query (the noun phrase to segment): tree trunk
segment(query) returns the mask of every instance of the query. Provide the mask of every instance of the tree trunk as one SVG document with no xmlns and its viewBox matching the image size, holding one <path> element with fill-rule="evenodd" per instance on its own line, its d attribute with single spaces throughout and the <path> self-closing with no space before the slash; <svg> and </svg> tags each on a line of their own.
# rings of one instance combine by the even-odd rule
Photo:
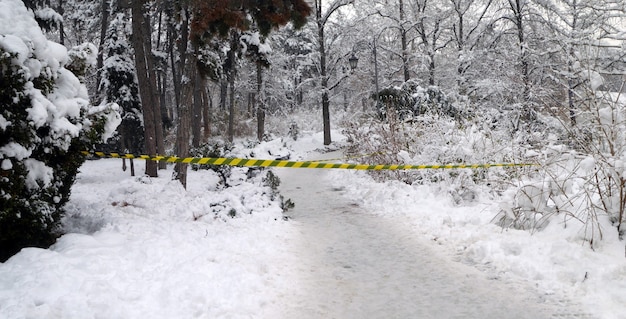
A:
<svg viewBox="0 0 626 319">
<path fill-rule="evenodd" d="M 571 126 L 575 127 L 577 123 L 576 112 L 576 107 L 574 101 L 575 95 L 574 93 L 575 85 L 574 81 L 571 76 L 574 74 L 573 66 L 573 62 L 572 60 L 575 55 L 575 51 L 573 46 L 567 51 L 569 52 L 568 65 L 568 103 L 570 122 Z M 573 15 L 571 24 L 571 28 L 572 36 L 576 34 L 578 27 L 578 18 L 577 1 L 573 1 L 572 5 L 574 14 Z"/>
<path fill-rule="evenodd" d="M 534 111 L 531 107 L 530 101 L 531 99 L 530 76 L 527 45 L 525 37 L 523 6 L 522 0 L 509 0 L 510 6 L 513 12 L 517 31 L 518 43 L 520 52 L 520 56 L 519 60 L 520 64 L 522 82 L 523 86 L 521 112 L 524 122 L 529 123 L 534 120 Z"/>
<path fill-rule="evenodd" d="M 109 10 L 110 9 L 108 0 L 101 0 L 101 9 L 102 13 L 100 31 L 100 39 L 97 58 L 97 64 L 96 89 L 98 92 L 100 89 L 101 74 L 103 69 L 104 49 L 104 43 L 106 39 L 106 32 L 108 28 L 108 24 Z M 60 29 L 61 36 L 63 36 L 63 29 Z M 63 44 L 63 41 L 60 42 Z"/>
<path fill-rule="evenodd" d="M 429 71 L 429 85 L 434 86 L 435 84 L 435 72 L 436 68 L 435 59 L 435 53 L 433 52 L 431 53 L 429 53 L 429 65 L 428 69 Z"/>
<path fill-rule="evenodd" d="M 409 80 L 410 78 L 409 68 L 408 61 L 407 36 L 407 30 L 404 29 L 404 11 L 403 0 L 399 0 L 399 10 L 400 22 L 402 26 L 400 29 L 401 36 L 401 40 L 402 54 L 401 54 L 403 66 L 403 74 L 405 82 Z"/>
<path fill-rule="evenodd" d="M 228 129 L 228 133 L 227 137 L 229 142 L 233 142 L 234 138 L 235 106 L 235 97 L 234 86 L 236 71 L 236 51 L 238 47 L 239 37 L 236 31 L 231 31 L 231 38 L 230 49 L 228 53 L 228 58 L 227 58 L 230 62 L 230 67 L 227 73 L 228 84 L 229 88 L 229 106 Z"/>
<path fill-rule="evenodd" d="M 182 87 L 182 99 L 178 109 L 178 122 L 176 138 L 176 152 L 179 157 L 189 157 L 189 143 L 191 124 L 191 113 L 194 101 L 193 100 L 196 81 L 186 81 Z M 182 163 L 177 163 L 174 168 L 174 175 L 173 179 L 178 180 L 186 189 L 187 170 L 188 164 Z M 185 66 L 184 71 L 187 78 L 195 79 L 197 75 L 195 56 L 191 55 L 188 59 L 188 62 Z"/>
<path fill-rule="evenodd" d="M 228 123 L 228 127 L 227 138 L 229 142 L 233 142 L 234 138 L 234 130 L 235 114 L 235 110 L 234 87 L 234 76 L 231 74 L 229 77 L 228 83 L 229 91 L 229 108 Z"/>
<path fill-rule="evenodd" d="M 170 23 L 168 30 L 170 33 L 170 46 L 171 64 L 173 77 L 175 97 L 177 104 L 182 103 L 182 98 L 181 97 L 183 73 L 185 69 L 188 45 L 189 31 L 189 14 L 187 8 L 183 7 L 181 10 L 181 23 L 179 31 L 176 26 Z M 177 44 L 176 48 L 177 48 L 179 60 L 175 62 L 175 58 L 173 51 L 174 43 Z M 180 34 L 177 39 L 176 34 Z"/>
<path fill-rule="evenodd" d="M 256 93 L 254 92 L 249 92 L 247 98 L 247 114 L 248 116 L 252 116 L 254 110 L 256 110 L 256 105 L 257 101 L 256 100 Z"/>
<path fill-rule="evenodd" d="M 168 36 L 168 53 L 170 60 L 170 64 L 173 82 L 174 97 L 176 106 L 180 105 L 180 97 L 181 85 L 180 80 L 181 76 L 178 74 L 181 72 L 178 68 L 174 51 L 174 45 L 176 41 L 175 36 L 174 23 L 168 23 L 168 28 L 167 32 Z"/>
<path fill-rule="evenodd" d="M 59 27 L 59 43 L 63 45 L 65 44 L 64 27 L 63 21 L 61 21 Z M 63 16 L 64 12 L 63 0 L 59 0 L 58 3 L 57 9 L 57 13 Z M 102 24 L 107 26 L 107 21 L 104 16 L 104 11 L 103 13 Z"/>
<path fill-rule="evenodd" d="M 159 92 L 157 84 L 156 65 L 155 59 L 152 53 L 152 46 L 151 35 L 152 33 L 151 20 L 149 15 L 144 15 L 144 22 L 142 25 L 146 61 L 148 80 L 149 80 L 150 98 L 149 103 L 151 103 L 155 134 L 156 154 L 163 155 L 165 152 L 164 141 L 163 124 L 161 114 L 161 109 L 159 97 Z M 161 160 L 158 164 L 158 169 L 166 169 L 166 162 L 162 161 Z"/>
<path fill-rule="evenodd" d="M 193 93 L 193 100 L 192 125 L 192 145 L 195 149 L 200 146 L 202 138 L 201 134 L 202 118 L 202 92 L 204 89 L 201 85 L 202 81 L 199 72 L 194 72 L 193 83 L 194 88 Z M 194 50 L 194 56 L 198 56 L 199 51 L 196 47 Z"/>
<path fill-rule="evenodd" d="M 148 70 L 149 57 L 151 48 L 144 45 L 150 42 L 145 40 L 144 30 L 145 18 L 143 14 L 144 9 L 142 1 L 132 1 L 131 7 L 132 15 L 132 40 L 135 53 L 135 64 L 144 120 L 145 152 L 150 155 L 155 155 L 157 151 L 155 112 L 155 105 L 153 98 L 156 92 L 152 91 Z M 157 163 L 153 161 L 146 161 L 146 169 L 145 174 L 151 177 L 157 177 Z"/>
<path fill-rule="evenodd" d="M 264 133 L 265 117 L 265 109 L 264 100 L 262 92 L 263 79 L 262 78 L 262 69 L 263 67 L 260 61 L 257 61 L 256 65 L 257 67 L 257 92 L 256 96 L 257 104 L 256 108 L 257 118 L 257 137 L 259 141 L 262 141 Z"/>
<path fill-rule="evenodd" d="M 221 111 L 226 110 L 228 86 L 228 79 L 220 79 L 220 96 L 219 107 Z"/>
<path fill-rule="evenodd" d="M 322 12 L 322 1 L 318 0 L 316 3 L 316 14 L 318 33 L 320 60 L 320 73 L 321 79 L 322 101 L 323 131 L 324 138 L 323 139 L 323 144 L 328 145 L 332 142 L 331 138 L 330 117 L 329 108 L 330 104 L 328 92 L 328 80 L 326 72 L 326 55 L 325 48 L 324 25 L 321 14 Z"/>
<path fill-rule="evenodd" d="M 211 132 L 210 124 L 211 124 L 210 116 L 212 109 L 212 98 L 208 88 L 205 80 L 203 79 L 202 91 L 203 109 L 202 113 L 203 121 L 202 119 L 203 125 L 203 138 L 206 142 L 210 136 Z"/>
</svg>

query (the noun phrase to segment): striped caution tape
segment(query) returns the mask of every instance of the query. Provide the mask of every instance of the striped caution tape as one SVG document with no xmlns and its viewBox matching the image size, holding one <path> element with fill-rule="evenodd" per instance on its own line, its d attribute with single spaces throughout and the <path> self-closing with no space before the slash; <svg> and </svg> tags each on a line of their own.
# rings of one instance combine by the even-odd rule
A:
<svg viewBox="0 0 626 319">
<path fill-rule="evenodd" d="M 180 163 L 210 165 L 223 165 L 243 167 L 275 167 L 298 168 L 341 169 L 368 170 L 407 170 L 430 169 L 450 169 L 504 167 L 532 166 L 538 164 L 522 163 L 504 163 L 482 164 L 455 164 L 433 165 L 386 165 L 334 163 L 322 162 L 300 161 L 274 160 L 233 158 L 198 158 L 194 157 L 182 158 L 171 156 L 160 156 L 140 155 L 113 153 L 83 151 L 82 153 L 86 155 L 94 155 L 100 157 L 135 159 L 140 159 L 158 161 L 163 161 L 171 163 Z"/>
<path fill-rule="evenodd" d="M 383 155 L 386 153 L 382 152 L 374 152 L 376 153 L 365 154 L 350 156 L 346 156 L 338 158 L 325 159 L 315 160 L 310 160 L 310 162 L 327 162 L 343 160 L 347 160 L 361 158 L 370 157 L 376 155 Z"/>
</svg>

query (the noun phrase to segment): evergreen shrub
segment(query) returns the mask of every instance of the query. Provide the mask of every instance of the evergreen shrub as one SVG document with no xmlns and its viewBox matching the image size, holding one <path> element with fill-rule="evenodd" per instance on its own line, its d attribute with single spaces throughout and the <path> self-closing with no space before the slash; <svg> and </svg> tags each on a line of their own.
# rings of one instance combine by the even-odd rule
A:
<svg viewBox="0 0 626 319">
<path fill-rule="evenodd" d="M 102 139 L 103 134 L 112 129 L 110 120 L 117 117 L 115 107 L 104 106 L 94 109 L 90 107 L 86 88 L 73 73 L 65 67 L 67 63 L 75 63 L 63 46 L 46 40 L 32 15 L 20 1 L 11 0 L 7 5 L 28 19 L 15 18 L 22 21 L 15 27 L 11 21 L 0 21 L 0 99 L 1 103 L 0 114 L 0 263 L 4 261 L 25 247 L 49 247 L 61 233 L 59 225 L 64 206 L 69 199 L 71 187 L 75 180 L 79 168 L 85 159 L 80 151 Z M 88 53 L 84 57 L 93 57 L 94 52 Z"/>
</svg>

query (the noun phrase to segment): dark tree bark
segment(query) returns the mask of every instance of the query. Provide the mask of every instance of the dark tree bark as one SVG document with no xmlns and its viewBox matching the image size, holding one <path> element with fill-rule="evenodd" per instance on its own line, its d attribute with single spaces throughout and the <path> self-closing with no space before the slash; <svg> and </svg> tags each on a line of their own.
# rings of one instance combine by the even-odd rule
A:
<svg viewBox="0 0 626 319">
<path fill-rule="evenodd" d="M 318 31 L 320 61 L 320 71 L 322 95 L 322 105 L 323 127 L 323 144 L 328 145 L 332 142 L 331 138 L 330 115 L 329 108 L 330 104 L 328 92 L 328 80 L 326 66 L 326 59 L 325 40 L 324 33 L 325 21 L 322 16 L 322 0 L 316 0 L 315 5 L 316 19 Z"/>
<path fill-rule="evenodd" d="M 194 103 L 196 81 L 192 80 L 183 83 L 182 88 L 182 99 L 178 109 L 178 115 L 179 113 L 176 140 L 176 152 L 179 157 L 189 157 L 189 144 L 193 103 Z M 174 170 L 174 179 L 177 180 L 186 188 L 188 164 L 182 163 L 176 163 Z M 187 58 L 188 62 L 185 66 L 184 71 L 187 79 L 197 79 L 197 71 L 195 55 L 191 55 Z"/>
<path fill-rule="evenodd" d="M 165 154 L 163 125 L 161 113 L 161 109 L 157 81 L 156 62 L 152 52 L 152 45 L 151 36 L 152 32 L 151 21 L 149 13 L 144 13 L 144 23 L 142 23 L 143 38 L 146 57 L 146 71 L 148 78 L 148 83 L 150 92 L 149 103 L 151 103 L 152 113 L 152 117 L 154 124 L 154 135 L 156 146 L 156 153 L 161 155 Z M 159 169 L 166 169 L 166 162 L 161 161 L 157 163 Z M 144 112 L 144 121 L 146 118 Z"/>
<path fill-rule="evenodd" d="M 144 119 L 145 152 L 150 155 L 157 155 L 157 142 L 155 116 L 155 92 L 150 82 L 149 69 L 151 46 L 146 46 L 146 43 L 150 43 L 149 37 L 146 42 L 146 36 L 144 33 L 146 21 L 143 12 L 144 10 L 143 1 L 131 1 L 132 23 L 132 40 L 135 53 L 135 64 Z M 153 161 L 146 161 L 146 175 L 153 177 L 157 177 L 157 163 Z"/>
<path fill-rule="evenodd" d="M 59 26 L 59 43 L 63 45 L 65 44 L 64 25 L 62 21 Z M 62 17 L 64 13 L 64 5 L 63 7 L 64 1 L 62 0 L 58 0 L 57 12 L 58 12 Z M 108 23 L 104 17 L 104 11 L 103 13 L 103 20 L 102 24 L 105 25 Z"/>
<path fill-rule="evenodd" d="M 257 61 L 256 65 L 257 69 L 257 91 L 256 98 L 257 104 L 256 108 L 257 122 L 257 137 L 259 141 L 262 141 L 264 133 L 265 117 L 265 109 L 264 100 L 263 96 L 262 91 L 263 78 L 262 77 L 263 67 L 261 62 Z"/>
<path fill-rule="evenodd" d="M 410 79 L 410 75 L 408 61 L 407 33 L 407 31 L 404 27 L 404 19 L 405 17 L 403 0 L 399 0 L 399 15 L 401 26 L 400 32 L 401 38 L 401 50 L 402 48 L 401 57 L 403 65 L 403 74 L 405 83 Z"/>
<path fill-rule="evenodd" d="M 228 129 L 227 138 L 229 142 L 233 142 L 234 138 L 235 112 L 235 94 L 234 85 L 236 73 L 236 53 L 238 49 L 239 43 L 239 34 L 235 31 L 231 31 L 230 45 L 230 49 L 227 55 L 227 63 L 229 67 L 227 71 L 227 78 L 229 90 L 229 106 Z"/>
<path fill-rule="evenodd" d="M 220 80 L 220 96 L 219 107 L 221 111 L 226 110 L 228 86 L 228 79 L 224 78 Z"/>
<path fill-rule="evenodd" d="M 531 89 L 530 76 L 528 44 L 526 40 L 524 10 L 525 10 L 523 0 L 508 0 L 513 15 L 511 19 L 515 26 L 520 53 L 519 60 L 520 70 L 523 88 L 522 89 L 522 111 L 521 109 L 522 118 L 527 124 L 534 120 L 535 115 L 530 102 L 531 98 Z"/>
<path fill-rule="evenodd" d="M 202 119 L 202 107 L 203 109 L 202 100 L 202 91 L 204 91 L 202 84 L 201 76 L 198 71 L 194 72 L 193 83 L 194 87 L 193 94 L 193 110 L 191 118 L 192 132 L 192 147 L 199 147 L 201 143 L 202 139 L 201 133 Z M 194 56 L 198 56 L 199 53 L 197 48 L 195 48 Z"/>
<path fill-rule="evenodd" d="M 327 58 L 325 44 L 325 35 L 324 28 L 330 16 L 340 8 L 354 2 L 353 0 L 337 0 L 331 3 L 326 12 L 322 12 L 324 6 L 323 5 L 322 0 L 315 0 L 315 11 L 319 46 L 318 51 L 320 55 L 320 78 L 322 94 L 323 133 L 324 137 L 323 142 L 324 145 L 328 145 L 332 142 L 331 138 L 330 115 L 329 107 L 330 108 L 329 90 L 327 70 Z"/>
<path fill-rule="evenodd" d="M 102 68 L 103 70 L 104 52 L 104 44 L 106 37 L 106 32 L 108 28 L 108 20 L 110 12 L 109 1 L 107 0 L 101 0 L 101 7 L 102 15 L 100 29 L 100 39 L 97 58 L 96 62 L 97 68 L 96 89 L 99 90 L 101 78 Z M 63 31 L 61 28 L 61 35 L 63 35 Z M 62 40 L 60 44 L 63 44 Z"/>
<path fill-rule="evenodd" d="M 205 141 L 210 137 L 211 131 L 210 127 L 211 123 L 210 117 L 212 110 L 213 106 L 212 99 L 211 95 L 207 86 L 206 80 L 203 79 L 202 92 L 203 108 L 202 112 L 203 132 L 203 137 Z"/>
</svg>

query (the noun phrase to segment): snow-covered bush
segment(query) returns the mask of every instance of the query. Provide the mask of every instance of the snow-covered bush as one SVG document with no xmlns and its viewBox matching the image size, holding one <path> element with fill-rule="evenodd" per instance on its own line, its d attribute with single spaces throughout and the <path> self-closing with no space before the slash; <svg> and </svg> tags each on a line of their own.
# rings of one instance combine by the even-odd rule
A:
<svg viewBox="0 0 626 319">
<path fill-rule="evenodd" d="M 96 112 L 90 109 L 86 87 L 79 80 L 66 66 L 71 61 L 67 49 L 61 45 L 47 40 L 35 20 L 32 11 L 28 11 L 22 2 L 17 0 L 0 1 L 0 100 L 2 104 L 0 111 L 0 261 L 4 261 L 23 247 L 30 246 L 47 246 L 53 243 L 58 234 L 58 224 L 77 172 L 84 159 L 80 151 L 90 144 L 98 141 L 110 126 L 106 123 L 112 118 L 116 118 L 114 107 L 104 107 Z"/>
<path fill-rule="evenodd" d="M 459 122 L 450 117 L 437 114 L 425 114 L 414 118 L 412 121 L 382 122 L 372 118 L 359 122 L 347 123 L 344 132 L 348 138 L 349 146 L 347 152 L 349 156 L 355 156 L 357 161 L 375 164 L 459 164 L 517 162 L 524 161 L 526 150 L 515 146 L 507 132 L 494 131 L 487 125 L 473 124 L 469 122 Z M 441 186 L 441 191 L 449 193 L 457 203 L 474 200 L 477 196 L 477 188 L 488 185 L 490 190 L 498 192 L 504 190 L 509 180 L 519 175 L 521 171 L 529 168 L 492 168 L 482 169 L 424 170 L 402 171 L 375 171 L 370 173 L 379 180 L 392 178 L 411 184 L 435 184 Z"/>
<path fill-rule="evenodd" d="M 216 140 L 216 141 L 204 143 L 198 147 L 193 148 L 189 151 L 191 157 L 204 157 L 215 158 L 226 157 L 229 152 L 233 150 L 234 146 L 232 143 Z M 191 170 L 214 170 L 221 178 L 222 186 L 228 187 L 228 178 L 231 173 L 231 167 L 226 165 L 191 164 Z"/>
<path fill-rule="evenodd" d="M 586 241 L 593 247 L 606 233 L 607 228 L 616 227 L 619 238 L 623 238 L 626 225 L 626 117 L 625 109 L 626 98 L 620 93 L 594 91 L 591 98 L 580 104 L 577 127 L 568 130 L 568 136 L 560 140 L 567 143 L 544 147 L 538 160 L 543 165 L 540 174 L 530 175 L 508 194 L 501 213 L 496 220 L 503 226 L 521 228 L 542 229 L 552 223 L 573 229 L 573 236 Z"/>
<path fill-rule="evenodd" d="M 462 115 L 452 102 L 448 98 L 446 94 L 438 86 L 430 86 L 425 88 L 419 85 L 417 81 L 413 80 L 408 80 L 399 87 L 392 87 L 384 88 L 373 97 L 379 101 L 377 113 L 382 120 L 390 116 L 389 112 L 393 110 L 397 113 L 397 118 L 402 119 L 408 119 L 425 114 L 435 114 L 448 116 L 454 118 L 460 119 Z"/>
</svg>

